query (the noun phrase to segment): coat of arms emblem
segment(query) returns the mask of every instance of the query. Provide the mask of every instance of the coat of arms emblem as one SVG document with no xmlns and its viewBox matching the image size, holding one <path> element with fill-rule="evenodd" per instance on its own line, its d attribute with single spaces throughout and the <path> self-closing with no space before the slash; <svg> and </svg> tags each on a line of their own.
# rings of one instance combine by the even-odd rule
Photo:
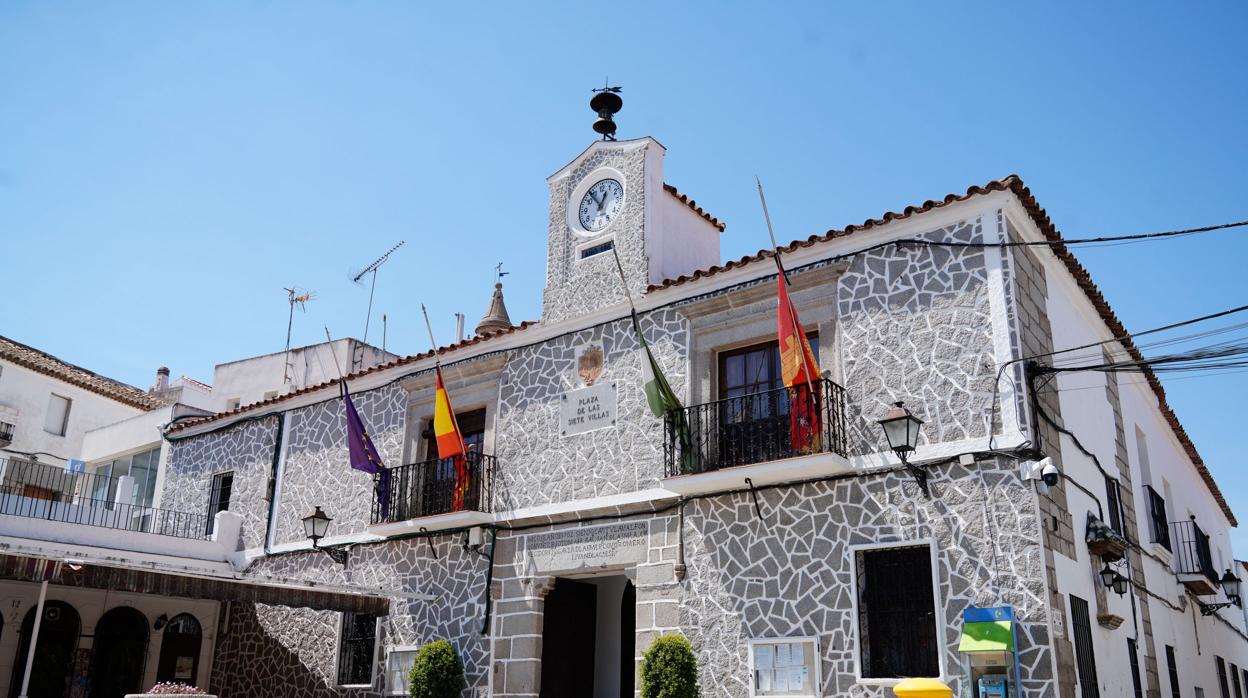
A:
<svg viewBox="0 0 1248 698">
<path fill-rule="evenodd" d="M 578 360 L 578 373 L 585 386 L 592 386 L 601 375 L 603 370 L 604 355 L 602 349 L 596 346 L 590 346 L 580 353 Z"/>
</svg>

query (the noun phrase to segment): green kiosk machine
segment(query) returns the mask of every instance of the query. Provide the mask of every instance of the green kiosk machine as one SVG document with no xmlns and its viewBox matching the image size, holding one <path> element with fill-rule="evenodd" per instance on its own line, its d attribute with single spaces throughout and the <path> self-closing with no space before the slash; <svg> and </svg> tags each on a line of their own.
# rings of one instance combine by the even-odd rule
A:
<svg viewBox="0 0 1248 698">
<path fill-rule="evenodd" d="M 969 608 L 963 611 L 963 629 L 959 650 L 963 658 L 963 688 L 960 695 L 966 698 L 1017 698 L 1021 696 L 1019 689 L 1019 660 L 1017 650 L 1016 623 L 1012 607 L 992 607 L 988 608 Z"/>
</svg>

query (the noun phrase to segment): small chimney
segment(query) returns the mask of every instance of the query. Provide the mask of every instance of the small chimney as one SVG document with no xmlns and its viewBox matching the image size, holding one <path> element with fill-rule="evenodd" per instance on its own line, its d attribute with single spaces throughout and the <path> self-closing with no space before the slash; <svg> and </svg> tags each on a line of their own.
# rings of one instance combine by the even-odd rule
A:
<svg viewBox="0 0 1248 698">
<path fill-rule="evenodd" d="M 167 390 L 169 385 L 170 368 L 162 366 L 157 369 L 156 374 L 156 381 L 150 391 L 153 393 L 158 393 Z"/>
</svg>

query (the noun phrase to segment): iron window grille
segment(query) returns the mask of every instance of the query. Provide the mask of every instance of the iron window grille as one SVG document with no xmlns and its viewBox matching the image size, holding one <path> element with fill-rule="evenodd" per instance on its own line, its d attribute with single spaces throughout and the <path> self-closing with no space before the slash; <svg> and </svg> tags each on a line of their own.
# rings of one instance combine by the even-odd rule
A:
<svg viewBox="0 0 1248 698">
<path fill-rule="evenodd" d="M 937 677 L 940 673 L 935 604 L 932 584 L 931 547 L 925 545 L 914 547 L 901 547 L 863 550 L 857 551 L 858 616 L 860 667 L 862 678 Z"/>
<path fill-rule="evenodd" d="M 337 681 L 339 686 L 372 685 L 374 657 L 378 616 L 374 614 L 343 612 L 342 618 Z"/>
<path fill-rule="evenodd" d="M 1069 595 L 1071 614 L 1071 621 L 1076 653 L 1077 670 L 1082 698 L 1100 698 L 1099 687 L 1088 605 L 1086 601 L 1074 595 Z"/>
<path fill-rule="evenodd" d="M 1181 698 L 1180 682 L 1177 673 L 1177 662 L 1174 646 L 1165 645 L 1167 667 L 1168 669 L 1172 698 Z"/>
<path fill-rule="evenodd" d="M 233 471 L 214 474 L 212 479 L 208 512 L 208 517 L 205 528 L 205 533 L 210 536 L 214 531 L 216 514 L 222 511 L 228 511 L 232 492 Z"/>
</svg>

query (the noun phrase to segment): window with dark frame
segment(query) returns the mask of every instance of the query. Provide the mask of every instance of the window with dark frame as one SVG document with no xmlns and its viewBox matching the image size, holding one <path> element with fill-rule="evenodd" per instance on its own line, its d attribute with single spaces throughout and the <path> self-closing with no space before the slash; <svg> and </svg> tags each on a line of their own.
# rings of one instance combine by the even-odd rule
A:
<svg viewBox="0 0 1248 698">
<path fill-rule="evenodd" d="M 1230 663 L 1230 675 L 1235 698 L 1244 698 L 1240 680 L 1240 670 L 1234 663 Z"/>
<path fill-rule="evenodd" d="M 1221 698 L 1230 698 L 1230 692 L 1226 674 L 1226 664 L 1223 658 L 1215 655 L 1216 668 Z"/>
<path fill-rule="evenodd" d="M 342 619 L 337 682 L 339 686 L 362 685 L 371 685 L 373 681 L 374 655 L 376 641 L 377 615 L 361 613 L 343 612 Z"/>
<path fill-rule="evenodd" d="M 1107 495 L 1107 514 L 1109 519 L 1108 523 L 1111 528 L 1120 534 L 1124 532 L 1123 521 L 1120 486 L 1118 480 L 1112 478 L 1106 475 L 1105 480 Z"/>
<path fill-rule="evenodd" d="M 1165 645 L 1166 660 L 1171 689 L 1172 698 L 1181 698 L 1180 682 L 1177 673 L 1177 662 L 1174 646 Z"/>
<path fill-rule="evenodd" d="M 232 487 L 233 471 L 228 471 L 215 474 L 212 480 L 206 528 L 206 534 L 211 535 L 215 529 L 215 517 L 217 513 L 229 510 Z"/>
<path fill-rule="evenodd" d="M 1171 545 L 1169 526 L 1164 499 L 1156 490 L 1149 485 L 1145 485 L 1145 489 L 1149 502 L 1149 513 L 1151 524 L 1152 536 L 1151 541 L 1160 545 L 1167 550 L 1172 550 Z"/>
<path fill-rule="evenodd" d="M 1136 640 L 1132 638 L 1127 639 L 1129 663 L 1131 671 L 1133 685 L 1133 689 L 1135 698 L 1143 698 L 1143 694 L 1138 657 L 1138 649 Z"/>
<path fill-rule="evenodd" d="M 930 545 L 857 550 L 858 625 L 862 678 L 935 677 L 939 675 L 939 651 L 933 590 Z"/>
<path fill-rule="evenodd" d="M 1069 595 L 1072 631 L 1076 653 L 1077 670 L 1082 698 L 1100 698 L 1094 648 L 1092 638 L 1089 609 L 1086 601 L 1074 595 Z"/>
</svg>

